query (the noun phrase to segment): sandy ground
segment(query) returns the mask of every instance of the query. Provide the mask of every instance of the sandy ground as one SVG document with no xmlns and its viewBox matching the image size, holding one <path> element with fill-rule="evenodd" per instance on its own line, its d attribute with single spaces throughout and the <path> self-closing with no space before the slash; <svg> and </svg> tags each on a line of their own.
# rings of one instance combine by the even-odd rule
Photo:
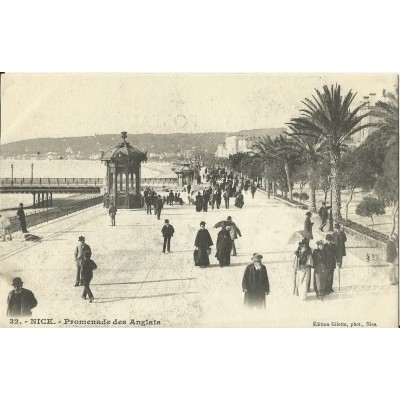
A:
<svg viewBox="0 0 400 400">
<path fill-rule="evenodd" d="M 207 213 L 196 213 L 193 206 L 165 206 L 160 221 L 143 210 L 118 210 L 116 227 L 111 226 L 106 210 L 99 206 L 75 214 L 64 219 L 33 228 L 29 231 L 42 237 L 41 243 L 26 242 L 16 233 L 12 242 L 0 243 L 0 320 L 2 326 L 10 326 L 5 310 L 7 294 L 11 288 L 10 281 L 15 276 L 23 277 L 24 286 L 35 293 L 39 304 L 33 311 L 33 318 L 52 318 L 54 323 L 51 327 L 89 326 L 63 323 L 65 319 L 76 320 L 109 320 L 109 324 L 99 324 L 94 326 L 116 326 L 113 322 L 123 321 L 117 326 L 138 327 L 138 321 L 144 321 L 143 326 L 173 327 L 312 327 L 314 322 L 356 324 L 365 327 L 369 321 L 380 327 L 397 327 L 398 309 L 398 287 L 390 285 L 387 277 L 388 267 L 383 263 L 372 265 L 366 261 L 366 253 L 377 254 L 384 261 L 384 254 L 377 248 L 370 248 L 365 242 L 348 239 L 348 253 L 341 274 L 341 287 L 339 292 L 337 269 L 334 286 L 335 291 L 321 303 L 312 292 L 305 303 L 293 295 L 293 254 L 297 244 L 286 244 L 294 231 L 303 229 L 304 212 L 287 206 L 274 199 L 267 199 L 265 194 L 257 192 L 254 200 L 246 194 L 244 209 L 211 210 Z M 244 309 L 241 285 L 244 270 L 254 252 L 264 254 L 263 261 L 267 268 L 271 287 L 265 310 L 256 312 Z M 82 287 L 74 287 L 75 279 L 74 249 L 81 234 L 92 248 L 93 259 L 98 265 L 91 286 L 95 299 L 93 304 L 81 299 Z M 232 258 L 230 267 L 220 268 L 214 256 L 217 231 L 212 226 L 230 214 L 244 235 L 236 241 L 238 256 Z M 214 242 L 210 268 L 202 269 L 194 266 L 193 258 L 194 240 L 201 219 L 206 222 Z M 164 218 L 169 218 L 175 230 L 170 254 L 163 254 L 161 230 Z M 29 318 L 21 319 L 19 327 L 33 327 Z M 148 325 L 149 321 L 161 321 L 155 325 Z"/>
</svg>

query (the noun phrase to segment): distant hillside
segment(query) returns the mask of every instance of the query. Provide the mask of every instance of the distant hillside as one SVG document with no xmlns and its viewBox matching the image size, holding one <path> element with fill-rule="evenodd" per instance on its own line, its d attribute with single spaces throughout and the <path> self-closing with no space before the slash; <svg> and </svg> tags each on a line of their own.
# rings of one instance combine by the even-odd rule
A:
<svg viewBox="0 0 400 400">
<path fill-rule="evenodd" d="M 44 138 L 24 140 L 5 144 L 0 146 L 0 153 L 2 158 L 56 158 L 91 159 L 99 157 L 102 151 L 106 151 L 115 146 L 121 141 L 120 134 L 107 134 L 100 135 L 77 137 L 51 138 Z M 206 151 L 209 154 L 214 154 L 219 143 L 224 143 L 226 136 L 231 136 L 237 134 L 243 134 L 251 136 L 262 136 L 267 135 L 274 137 L 282 133 L 283 128 L 263 129 L 248 130 L 229 134 L 222 132 L 187 134 L 176 133 L 172 134 L 152 134 L 148 133 L 144 134 L 128 135 L 127 141 L 132 145 L 142 151 L 147 151 L 150 156 L 158 154 L 164 154 L 171 157 L 176 156 L 179 151 L 189 150 L 196 148 Z"/>
</svg>

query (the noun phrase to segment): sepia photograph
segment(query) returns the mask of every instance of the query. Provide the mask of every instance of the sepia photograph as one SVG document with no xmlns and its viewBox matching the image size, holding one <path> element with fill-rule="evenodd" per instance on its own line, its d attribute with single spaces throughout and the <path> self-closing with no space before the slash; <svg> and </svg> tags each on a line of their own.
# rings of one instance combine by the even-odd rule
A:
<svg viewBox="0 0 400 400">
<path fill-rule="evenodd" d="M 0 260 L 0 326 L 6 328 L 339 328 L 397 328 L 399 315 L 398 294 L 399 121 L 398 74 L 232 74 L 18 73 L 1 73 L 0 214 L 1 221 Z"/>
</svg>

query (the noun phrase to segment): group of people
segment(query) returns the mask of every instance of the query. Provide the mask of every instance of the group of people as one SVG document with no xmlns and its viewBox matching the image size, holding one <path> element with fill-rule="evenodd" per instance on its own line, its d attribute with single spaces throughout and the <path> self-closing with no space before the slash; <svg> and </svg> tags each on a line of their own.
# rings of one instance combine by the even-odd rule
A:
<svg viewBox="0 0 400 400">
<path fill-rule="evenodd" d="M 161 212 L 162 209 L 164 205 L 164 202 L 160 194 L 156 195 L 158 194 L 153 190 L 147 187 L 144 191 L 144 201 L 146 208 L 146 213 L 151 215 L 152 213 L 152 206 L 154 209 L 154 213 L 156 216 L 158 220 L 160 220 Z"/>
<path fill-rule="evenodd" d="M 90 288 L 90 283 L 93 277 L 93 272 L 97 267 L 96 263 L 91 259 L 92 253 L 90 246 L 85 242 L 85 237 L 79 236 L 77 245 L 75 248 L 74 254 L 76 266 L 76 278 L 75 287 L 82 286 L 84 287 L 82 297 L 85 301 L 88 296 L 90 304 L 94 299 L 93 293 Z"/>
<path fill-rule="evenodd" d="M 333 286 L 334 272 L 336 267 L 342 268 L 343 259 L 346 255 L 346 245 L 347 237 L 337 222 L 333 234 L 327 234 L 325 240 L 320 240 L 316 242 L 317 248 L 312 250 L 310 246 L 310 239 L 306 237 L 298 243 L 298 247 L 295 253 L 294 264 L 294 295 L 298 296 L 303 300 L 307 300 L 307 295 L 310 289 L 312 270 L 314 271 L 314 277 L 313 282 L 315 293 L 320 300 L 334 291 Z"/>
<path fill-rule="evenodd" d="M 217 235 L 216 248 L 216 252 L 215 256 L 219 263 L 220 267 L 230 266 L 230 256 L 237 256 L 235 241 L 237 238 L 242 236 L 240 230 L 232 220 L 232 216 L 228 216 L 226 221 L 222 221 L 215 226 L 221 228 Z M 213 246 L 213 242 L 210 233 L 205 227 L 206 224 L 203 220 L 200 224 L 200 228 L 196 236 L 194 245 L 195 245 L 194 257 L 195 265 L 204 268 L 210 265 L 209 255 L 211 254 L 211 246 Z"/>
</svg>

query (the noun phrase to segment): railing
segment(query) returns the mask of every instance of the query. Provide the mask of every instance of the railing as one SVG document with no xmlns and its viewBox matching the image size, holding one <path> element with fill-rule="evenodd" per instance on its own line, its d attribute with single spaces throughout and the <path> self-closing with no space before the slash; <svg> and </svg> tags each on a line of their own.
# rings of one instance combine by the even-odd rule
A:
<svg viewBox="0 0 400 400">
<path fill-rule="evenodd" d="M 34 179 L 26 178 L 3 178 L 0 182 L 2 186 L 43 186 L 52 187 L 63 186 L 61 187 L 70 186 L 103 186 L 104 180 L 103 178 L 32 178 Z M 178 178 L 141 178 L 141 185 L 176 185 L 178 182 Z"/>
<path fill-rule="evenodd" d="M 1 185 L 4 186 L 54 186 L 103 186 L 103 178 L 32 178 L 2 178 L 1 181 Z"/>
<path fill-rule="evenodd" d="M 88 199 L 75 201 L 69 204 L 65 204 L 61 206 L 35 212 L 26 215 L 26 220 L 27 228 L 50 221 L 51 220 L 62 217 L 93 206 L 103 203 L 103 196 L 97 196 Z M 21 230 L 18 218 L 16 216 L 10 218 L 11 226 L 11 231 L 14 232 Z"/>
</svg>

